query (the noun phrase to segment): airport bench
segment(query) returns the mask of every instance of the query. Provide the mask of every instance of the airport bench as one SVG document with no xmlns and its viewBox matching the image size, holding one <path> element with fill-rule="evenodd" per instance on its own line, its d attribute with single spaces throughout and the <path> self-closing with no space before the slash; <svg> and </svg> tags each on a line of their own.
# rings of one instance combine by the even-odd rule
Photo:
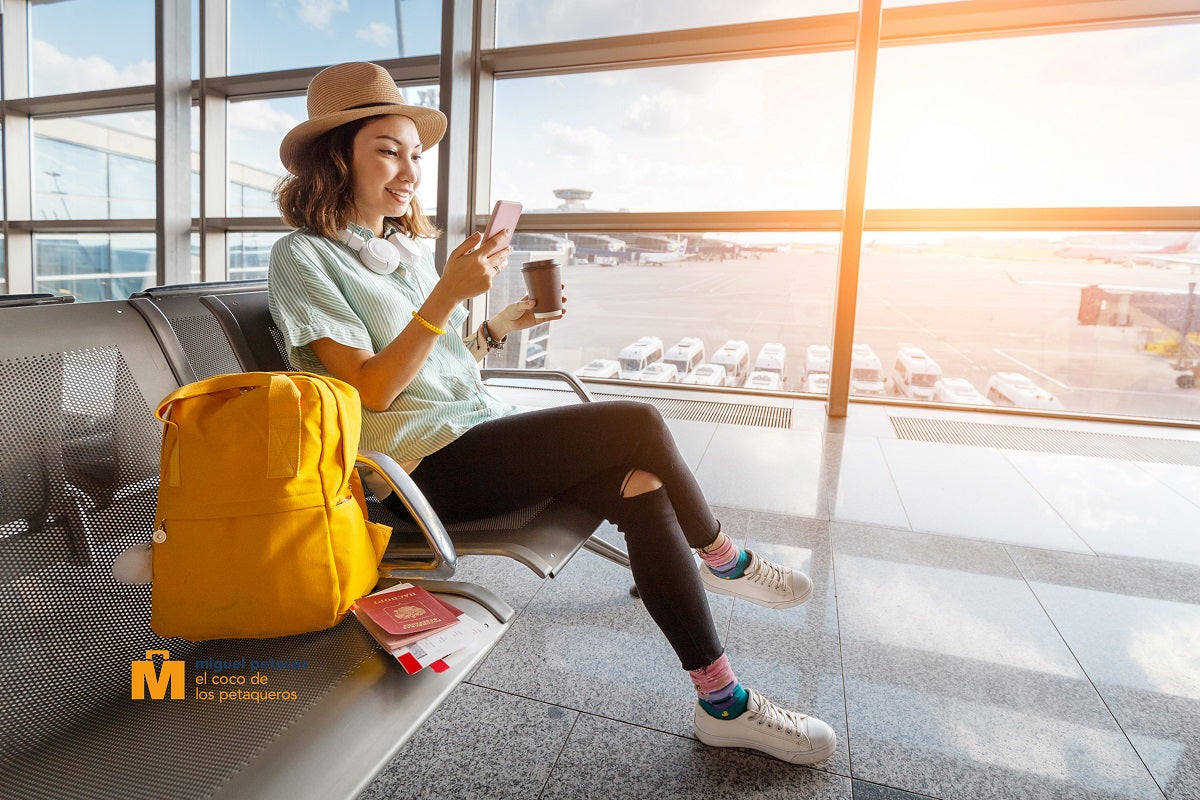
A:
<svg viewBox="0 0 1200 800">
<path fill-rule="evenodd" d="M 514 610 L 481 587 L 447 581 L 426 581 L 423 585 L 490 626 L 489 643 L 446 673 L 404 674 L 352 618 L 327 631 L 265 640 L 227 640 L 197 643 L 157 637 L 149 628 L 150 588 L 117 583 L 110 574 L 113 560 L 129 545 L 148 542 L 153 523 L 161 430 L 151 411 L 164 396 L 195 377 L 169 325 L 152 307 L 127 301 L 0 308 L 0 590 L 0 798 L 331 798 L 356 796 L 506 631 Z M 452 548 L 440 558 L 453 565 Z"/>
</svg>

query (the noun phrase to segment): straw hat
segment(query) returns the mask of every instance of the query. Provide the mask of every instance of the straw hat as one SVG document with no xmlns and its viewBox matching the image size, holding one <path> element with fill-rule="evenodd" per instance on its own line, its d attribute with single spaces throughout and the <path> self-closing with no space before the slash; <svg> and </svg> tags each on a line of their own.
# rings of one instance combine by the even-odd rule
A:
<svg viewBox="0 0 1200 800">
<path fill-rule="evenodd" d="M 366 117 L 387 114 L 401 115 L 414 120 L 423 149 L 427 150 L 436 144 L 444 134 L 447 124 L 445 115 L 436 109 L 406 104 L 394 81 L 384 68 L 369 62 L 352 62 L 331 66 L 318 73 L 309 84 L 307 95 L 308 120 L 296 126 L 284 138 L 280 147 L 280 159 L 288 170 L 294 172 L 294 165 L 302 150 L 320 135 L 346 123 Z"/>
</svg>

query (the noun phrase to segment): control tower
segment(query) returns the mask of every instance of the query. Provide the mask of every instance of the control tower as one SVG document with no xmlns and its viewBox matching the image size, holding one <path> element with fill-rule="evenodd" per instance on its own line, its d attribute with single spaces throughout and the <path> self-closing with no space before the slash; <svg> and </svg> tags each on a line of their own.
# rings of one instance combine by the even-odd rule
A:
<svg viewBox="0 0 1200 800">
<path fill-rule="evenodd" d="M 565 211 L 574 211 L 585 210 L 583 203 L 593 195 L 593 190 L 571 188 L 553 190 L 554 196 L 563 202 L 558 206 L 558 210 Z"/>
</svg>

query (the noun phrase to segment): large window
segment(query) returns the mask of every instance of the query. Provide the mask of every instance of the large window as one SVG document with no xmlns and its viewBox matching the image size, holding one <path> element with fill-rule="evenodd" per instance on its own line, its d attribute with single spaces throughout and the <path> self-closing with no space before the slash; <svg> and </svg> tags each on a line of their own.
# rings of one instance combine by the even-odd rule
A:
<svg viewBox="0 0 1200 800">
<path fill-rule="evenodd" d="M 35 291 L 74 296 L 80 301 L 121 299 L 155 284 L 155 238 L 153 234 L 80 234 L 62 235 L 44 234 L 34 238 Z"/>
<path fill-rule="evenodd" d="M 229 0 L 230 12 L 230 70 L 234 75 L 322 65 L 346 61 L 367 61 L 436 54 L 440 45 L 441 3 L 436 0 L 309 0 L 302 2 L 265 2 L 261 0 Z"/>
<path fill-rule="evenodd" d="M 29 78 L 31 95 L 50 95 L 153 84 L 155 80 L 154 0 L 65 0 L 58 2 L 34 2 L 30 4 Z"/>
<path fill-rule="evenodd" d="M 884 208 L 1200 205 L 1200 149 L 1193 145 L 1200 117 L 1200 25 L 1173 25 L 882 49 L 879 58 L 867 201 L 869 206 Z"/>
<path fill-rule="evenodd" d="M 747 0 L 733 4 L 727 0 L 659 0 L 655 2 L 638 2 L 634 0 L 578 0 L 568 3 L 557 0 L 498 0 L 496 45 L 505 47 L 559 41 L 643 33 L 787 18 L 802 15 L 810 16 L 858 10 L 856 0 Z"/>
<path fill-rule="evenodd" d="M 828 374 L 829 366 L 806 359 L 810 345 L 828 347 L 832 320 L 836 237 L 830 234 L 768 234 L 710 233 L 702 235 L 599 233 L 539 234 L 521 231 L 513 240 L 514 254 L 491 295 L 496 308 L 518 299 L 526 292 L 519 268 L 524 261 L 551 258 L 561 262 L 569 313 L 549 326 L 546 338 L 536 344 L 546 349 L 545 367 L 576 371 L 586 377 L 619 378 L 664 384 L 678 383 L 782 391 L 804 391 L 806 371 Z M 828 385 L 817 379 L 806 390 L 824 394 Z M 521 354 L 505 353 L 509 360 Z"/>
<path fill-rule="evenodd" d="M 230 233 L 227 238 L 229 258 L 228 263 L 229 280 L 266 280 L 271 247 L 284 234 L 278 233 Z"/>
<path fill-rule="evenodd" d="M 155 148 L 153 111 L 85 117 L 57 118 L 33 121 L 34 155 L 33 159 L 34 213 L 38 219 L 90 219 L 153 218 L 155 214 Z"/>
<path fill-rule="evenodd" d="M 598 379 L 675 383 L 827 397 L 835 414 L 847 398 L 830 385 L 834 342 L 854 341 L 849 398 L 1199 421 L 1200 330 L 1200 148 L 1200 3 L 1054 0 L 1043 3 L 885 1 L 872 100 L 857 297 L 837 297 L 841 228 L 858 222 L 845 212 L 856 63 L 857 0 L 661 0 L 454 0 L 454 25 L 443 32 L 445 0 L 129 0 L 29 0 L 27 36 L 5 37 L 4 160 L 18 186 L 7 186 L 0 287 L 7 292 L 50 291 L 89 300 L 123 297 L 152 284 L 199 278 L 262 279 L 283 226 L 274 199 L 282 135 L 308 116 L 303 91 L 317 70 L 338 61 L 371 60 L 390 70 L 408 101 L 449 112 L 453 134 L 424 157 L 420 202 L 444 230 L 443 251 L 454 247 L 500 198 L 525 205 L 512 265 L 474 313 L 521 297 L 520 262 L 548 256 L 563 263 L 570 313 L 489 358 L 514 366 L 560 368 Z M 155 12 L 191 20 L 191 138 L 177 124 L 184 93 L 169 97 L 167 142 L 158 142 L 150 86 L 155 79 Z M 158 198 L 157 153 L 190 151 L 190 198 Z M 156 223 L 165 231 L 192 230 L 191 264 L 156 264 Z M 436 207 L 442 170 L 449 177 L 447 209 Z M 8 3 L 3 23 L 20 23 L 20 3 Z M 456 55 L 440 54 L 444 33 Z"/>
<path fill-rule="evenodd" d="M 559 189 L 582 189 L 592 194 L 575 205 L 593 211 L 692 211 L 838 207 L 844 186 L 852 59 L 848 52 L 497 81 L 492 186 L 493 199 L 520 199 L 528 209 L 554 209 L 566 202 L 555 195 Z"/>
<path fill-rule="evenodd" d="M 1200 368 L 1200 296 L 1192 294 L 1200 271 L 1200 235 L 1158 232 L 1137 234 L 1060 233 L 994 234 L 918 234 L 873 236 L 863 255 L 855 343 L 872 351 L 880 363 L 872 366 L 865 351 L 856 364 L 851 392 L 920 400 L 1095 414 L 1200 420 L 1200 403 L 1192 386 L 1193 368 Z M 878 377 L 858 373 L 878 367 Z"/>
</svg>

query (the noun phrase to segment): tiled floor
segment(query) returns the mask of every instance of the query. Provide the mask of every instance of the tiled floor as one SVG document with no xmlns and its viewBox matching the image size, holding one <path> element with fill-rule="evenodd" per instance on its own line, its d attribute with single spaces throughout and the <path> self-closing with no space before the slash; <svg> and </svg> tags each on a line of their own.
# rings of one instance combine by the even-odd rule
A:
<svg viewBox="0 0 1200 800">
<path fill-rule="evenodd" d="M 777 612 L 710 595 L 713 615 L 739 677 L 782 704 L 820 716 L 839 732 L 837 753 L 817 768 L 789 766 L 749 752 L 708 749 L 691 737 L 692 691 L 673 654 L 629 590 L 629 572 L 584 552 L 555 580 L 542 582 L 514 562 L 490 558 L 465 559 L 459 575 L 500 593 L 521 612 L 507 637 L 365 793 L 364 798 L 837 798 L 841 800 L 1068 798 L 1200 798 L 1200 467 L 901 440 L 891 430 L 886 406 L 853 407 L 848 420 L 829 422 L 809 404 L 798 404 L 792 431 L 770 430 L 701 422 L 670 423 L 725 527 L 740 541 L 812 575 L 815 595 L 802 607 Z M 1006 423 L 1200 442 L 1196 431 L 1005 418 Z"/>
</svg>

